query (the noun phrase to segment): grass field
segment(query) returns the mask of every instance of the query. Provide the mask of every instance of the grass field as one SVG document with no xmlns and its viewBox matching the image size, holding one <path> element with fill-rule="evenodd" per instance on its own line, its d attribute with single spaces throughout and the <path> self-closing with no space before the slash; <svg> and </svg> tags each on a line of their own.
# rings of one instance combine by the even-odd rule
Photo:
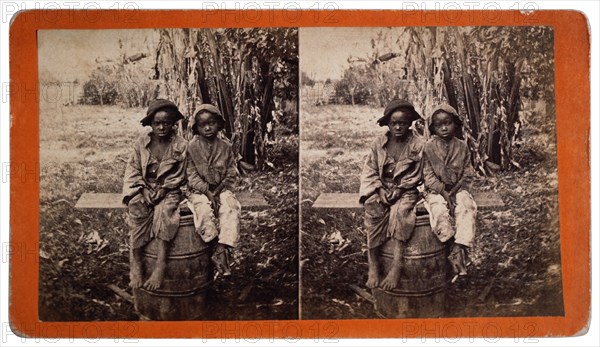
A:
<svg viewBox="0 0 600 347">
<path fill-rule="evenodd" d="M 515 158 L 522 166 L 522 170 L 502 172 L 494 177 L 478 177 L 474 185 L 477 190 L 498 192 L 508 208 L 480 212 L 477 219 L 478 235 L 471 256 L 471 264 L 468 276 L 461 278 L 450 287 L 447 311 L 448 316 L 513 316 L 564 315 L 563 309 L 558 216 L 556 151 L 553 123 L 540 130 L 525 124 L 523 143 L 516 149 Z M 363 288 L 367 278 L 366 245 L 361 210 L 321 210 L 311 209 L 312 204 L 319 194 L 327 192 L 357 192 L 363 160 L 372 141 L 386 130 L 375 123 L 384 110 L 361 106 L 332 105 L 316 106 L 301 104 L 301 279 L 302 319 L 345 319 L 378 318 L 371 303 L 357 295 L 349 286 L 356 285 Z"/>
<path fill-rule="evenodd" d="M 146 112 L 142 109 L 125 109 L 118 107 L 83 106 L 57 107 L 42 105 L 40 115 L 40 264 L 39 299 L 40 319 L 45 321 L 138 320 L 131 304 L 107 288 L 110 283 L 128 291 L 128 241 L 124 210 L 75 210 L 74 206 L 83 192 L 121 192 L 122 178 L 131 144 L 137 136 L 149 130 L 141 127 L 139 121 Z M 298 135 L 289 134 L 278 137 L 277 142 L 268 149 L 274 169 L 259 173 L 251 173 L 240 180 L 239 188 L 261 192 L 271 207 L 263 211 L 243 211 L 240 243 L 234 254 L 235 262 L 232 276 L 226 279 L 220 278 L 215 282 L 210 319 L 296 319 L 298 315 L 298 237 L 297 233 L 298 207 Z"/>
</svg>

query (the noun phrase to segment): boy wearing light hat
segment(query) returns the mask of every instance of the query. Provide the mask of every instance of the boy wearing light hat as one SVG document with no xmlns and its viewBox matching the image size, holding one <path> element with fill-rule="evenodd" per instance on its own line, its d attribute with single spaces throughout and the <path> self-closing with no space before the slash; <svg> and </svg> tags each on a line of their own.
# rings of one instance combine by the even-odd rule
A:
<svg viewBox="0 0 600 347">
<path fill-rule="evenodd" d="M 241 211 L 241 205 L 232 191 L 238 176 L 235 157 L 230 143 L 218 137 L 218 133 L 225 127 L 225 121 L 217 107 L 209 104 L 203 104 L 198 107 L 192 120 L 191 128 L 195 136 L 189 143 L 187 158 L 188 198 L 194 214 L 194 223 L 197 231 L 205 242 L 209 242 L 217 238 L 218 243 L 213 256 L 217 271 L 225 275 L 231 275 L 230 264 L 231 249 L 236 246 L 239 236 L 239 223 Z"/>
<path fill-rule="evenodd" d="M 475 234 L 475 226 L 477 210 L 477 206 L 469 191 L 471 182 L 474 172 L 470 159 L 470 153 L 466 142 L 461 140 L 463 123 L 455 109 L 449 105 L 443 104 L 436 108 L 429 120 L 429 129 L 432 136 L 425 145 L 423 155 L 423 175 L 425 190 L 425 206 L 429 211 L 431 226 L 434 232 L 442 242 L 453 241 L 450 253 L 449 259 L 454 271 L 459 275 L 466 275 L 467 252 L 473 245 Z"/>
</svg>

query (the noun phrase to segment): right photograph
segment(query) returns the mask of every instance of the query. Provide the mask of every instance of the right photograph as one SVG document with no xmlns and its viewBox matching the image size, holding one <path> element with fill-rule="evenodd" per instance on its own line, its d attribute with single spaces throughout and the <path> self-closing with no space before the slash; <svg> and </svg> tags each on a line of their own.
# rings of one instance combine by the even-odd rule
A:
<svg viewBox="0 0 600 347">
<path fill-rule="evenodd" d="M 538 26 L 486 27 L 397 27 L 299 28 L 300 84 L 300 184 L 301 220 L 300 245 L 300 319 L 330 319 L 564 316 L 559 217 L 554 76 L 554 36 L 552 27 Z"/>
</svg>

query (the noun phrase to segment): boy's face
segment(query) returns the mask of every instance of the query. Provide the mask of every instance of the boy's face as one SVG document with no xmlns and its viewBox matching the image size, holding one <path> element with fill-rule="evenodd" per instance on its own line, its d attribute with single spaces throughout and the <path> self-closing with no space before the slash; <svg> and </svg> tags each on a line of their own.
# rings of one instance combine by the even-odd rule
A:
<svg viewBox="0 0 600 347">
<path fill-rule="evenodd" d="M 392 114 L 388 123 L 388 127 L 390 132 L 394 137 L 399 138 L 405 138 L 409 134 L 412 121 L 411 115 L 409 112 L 400 110 L 392 113 Z"/>
<path fill-rule="evenodd" d="M 172 132 L 174 125 L 173 118 L 168 112 L 163 110 L 160 110 L 155 113 L 153 121 L 151 122 L 151 126 L 154 134 L 160 138 L 164 138 L 170 136 Z"/>
<path fill-rule="evenodd" d="M 203 112 L 199 114 L 198 113 L 196 121 L 197 121 L 196 125 L 198 133 L 205 138 L 210 139 L 215 139 L 219 130 L 219 124 L 216 118 L 212 113 L 207 112 Z"/>
<path fill-rule="evenodd" d="M 445 140 L 449 140 L 453 138 L 455 134 L 456 126 L 453 119 L 452 115 L 442 111 L 435 114 L 432 121 L 435 134 L 441 138 Z"/>
</svg>

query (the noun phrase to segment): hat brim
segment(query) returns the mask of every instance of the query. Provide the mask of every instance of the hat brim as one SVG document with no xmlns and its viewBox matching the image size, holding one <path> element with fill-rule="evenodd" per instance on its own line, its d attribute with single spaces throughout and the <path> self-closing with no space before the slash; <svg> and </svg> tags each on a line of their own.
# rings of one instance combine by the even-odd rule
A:
<svg viewBox="0 0 600 347">
<path fill-rule="evenodd" d="M 203 112 L 211 113 L 216 117 L 219 124 L 219 131 L 225 129 L 226 122 L 219 109 L 212 105 L 208 104 L 200 105 L 199 109 L 195 111 L 190 124 L 191 129 L 193 134 L 197 135 L 199 134 L 196 128 L 196 121 L 197 115 Z"/>
<path fill-rule="evenodd" d="M 455 122 L 461 126 L 463 126 L 464 122 L 462 118 L 459 115 L 457 111 L 453 107 L 449 106 L 447 107 L 443 106 L 435 109 L 432 113 L 428 120 L 428 126 L 431 127 L 433 123 L 433 117 L 437 114 L 441 112 L 444 112 L 450 114 L 453 118 Z"/>
<path fill-rule="evenodd" d="M 400 106 L 387 114 L 378 119 L 377 122 L 381 127 L 386 126 L 388 126 L 389 122 L 390 119 L 393 113 L 400 108 L 402 108 L 402 106 Z M 408 107 L 403 107 L 409 109 L 411 112 L 411 122 L 413 122 L 416 120 L 422 119 L 421 115 L 413 109 L 412 109 Z"/>
<path fill-rule="evenodd" d="M 464 138 L 463 130 L 464 122 L 458 114 L 454 108 L 449 109 L 447 108 L 438 108 L 432 113 L 428 120 L 428 129 L 431 134 L 435 134 L 435 130 L 433 126 L 433 119 L 435 115 L 441 112 L 447 113 L 451 115 L 454 122 L 457 126 L 455 130 L 455 137 L 462 139 Z"/>
<path fill-rule="evenodd" d="M 172 115 L 174 115 L 176 119 L 173 121 L 176 122 L 185 118 L 183 115 L 176 107 L 167 105 L 167 106 L 162 107 L 158 108 L 140 120 L 140 122 L 143 126 L 147 126 L 151 125 L 151 122 L 154 116 L 157 112 L 163 110 L 168 109 L 170 110 Z"/>
</svg>

